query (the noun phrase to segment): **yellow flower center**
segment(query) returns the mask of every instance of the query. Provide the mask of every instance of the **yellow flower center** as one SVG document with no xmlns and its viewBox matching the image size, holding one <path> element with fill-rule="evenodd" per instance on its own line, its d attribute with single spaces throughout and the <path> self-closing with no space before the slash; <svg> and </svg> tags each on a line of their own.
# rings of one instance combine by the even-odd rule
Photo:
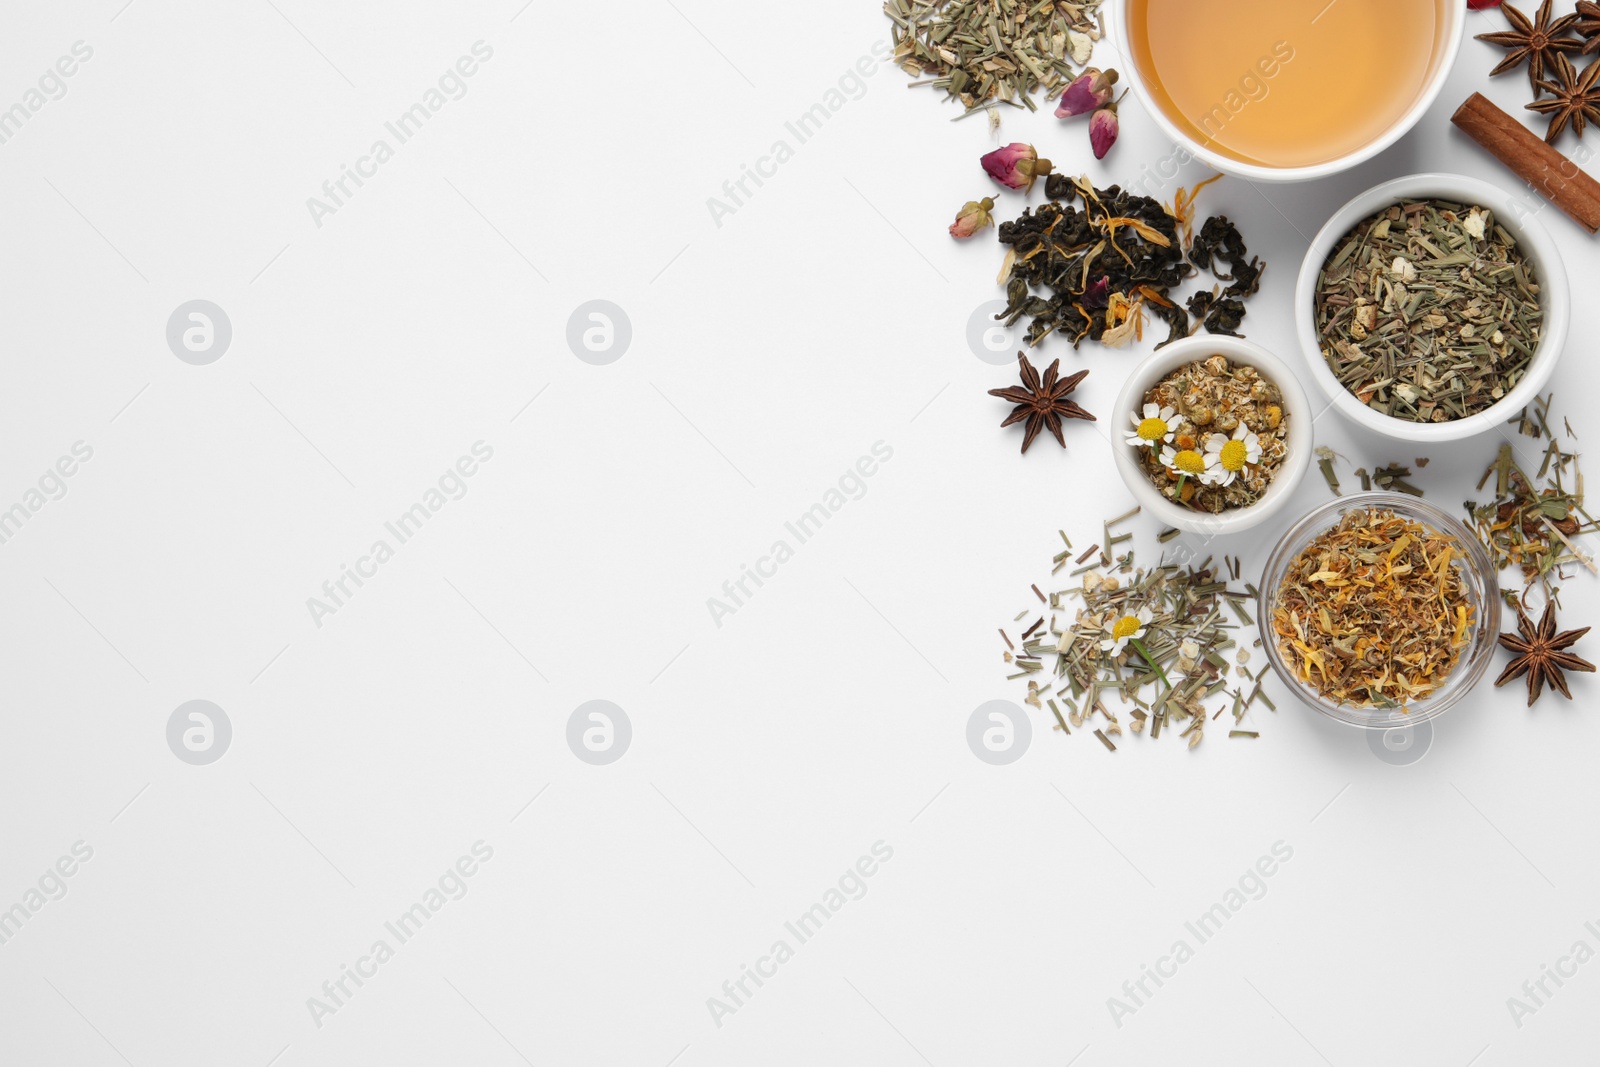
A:
<svg viewBox="0 0 1600 1067">
<path fill-rule="evenodd" d="M 1220 449 L 1220 463 L 1226 470 L 1237 472 L 1245 466 L 1248 454 L 1246 443 L 1242 440 L 1231 439 Z"/>
<path fill-rule="evenodd" d="M 1135 616 L 1124 616 L 1117 620 L 1111 631 L 1113 639 L 1120 639 L 1132 637 L 1140 629 L 1140 620 Z"/>
<path fill-rule="evenodd" d="M 1144 419 L 1139 423 L 1136 432 L 1141 439 L 1148 442 L 1154 442 L 1165 436 L 1168 431 L 1167 423 L 1162 419 L 1154 417 Z"/>
<path fill-rule="evenodd" d="M 1174 466 L 1180 471 L 1186 474 L 1195 475 L 1203 473 L 1205 469 L 1204 457 L 1198 452 L 1191 450 L 1185 450 L 1177 453 L 1174 459 Z"/>
</svg>

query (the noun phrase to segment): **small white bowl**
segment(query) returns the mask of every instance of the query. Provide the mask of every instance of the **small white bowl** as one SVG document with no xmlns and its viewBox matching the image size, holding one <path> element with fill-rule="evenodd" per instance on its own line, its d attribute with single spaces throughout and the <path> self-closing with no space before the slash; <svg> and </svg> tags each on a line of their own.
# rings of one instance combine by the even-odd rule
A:
<svg viewBox="0 0 1600 1067">
<path fill-rule="evenodd" d="M 1434 103 L 1449 77 L 1463 41 L 1466 9 L 1460 0 L 1446 0 L 1436 6 L 1445 23 L 1439 35 L 1440 48 L 1422 92 L 1392 127 L 1368 144 L 1348 154 L 1315 165 L 1295 167 L 1274 167 L 1247 163 L 1215 151 L 1198 141 L 1172 121 L 1155 102 L 1149 78 L 1139 67 L 1128 31 L 1130 0 L 1118 0 L 1109 7 L 1108 28 L 1117 51 L 1124 61 L 1118 73 L 1129 82 L 1150 116 L 1170 140 L 1215 170 L 1257 181 L 1294 182 L 1319 179 L 1345 171 L 1379 154 L 1409 132 Z M 1402 4 L 1428 3 L 1435 0 L 1396 0 Z M 1219 10 L 1216 17 L 1227 18 L 1226 12 Z"/>
<path fill-rule="evenodd" d="M 1142 361 L 1127 378 L 1112 414 L 1112 446 L 1119 475 L 1142 508 L 1167 526 L 1214 536 L 1239 532 L 1254 527 L 1282 509 L 1300 483 L 1309 465 L 1313 448 L 1312 420 L 1315 414 L 1293 371 L 1286 363 L 1259 346 L 1240 338 L 1202 333 L 1168 344 Z M 1124 440 L 1129 426 L 1127 415 L 1141 410 L 1147 392 L 1178 367 L 1219 354 L 1234 363 L 1253 367 L 1279 388 L 1288 422 L 1287 455 L 1261 499 L 1249 507 L 1213 514 L 1184 507 L 1166 498 L 1151 481 Z"/>
<path fill-rule="evenodd" d="M 1568 331 L 1570 308 L 1567 274 L 1556 242 L 1512 195 L 1481 180 L 1453 174 L 1425 173 L 1388 181 L 1359 195 L 1334 214 L 1311 243 L 1301 267 L 1295 293 L 1296 332 L 1312 377 L 1339 412 L 1357 425 L 1390 438 L 1425 444 L 1458 440 L 1489 431 L 1532 402 L 1548 382 L 1561 355 Z M 1320 271 L 1337 243 L 1363 220 L 1402 200 L 1442 199 L 1491 211 L 1495 222 L 1512 235 L 1535 270 L 1544 316 L 1539 344 L 1519 384 L 1494 405 L 1466 418 L 1436 423 L 1421 423 L 1382 414 L 1361 403 L 1335 376 L 1323 356 L 1316 327 L 1314 294 Z"/>
</svg>

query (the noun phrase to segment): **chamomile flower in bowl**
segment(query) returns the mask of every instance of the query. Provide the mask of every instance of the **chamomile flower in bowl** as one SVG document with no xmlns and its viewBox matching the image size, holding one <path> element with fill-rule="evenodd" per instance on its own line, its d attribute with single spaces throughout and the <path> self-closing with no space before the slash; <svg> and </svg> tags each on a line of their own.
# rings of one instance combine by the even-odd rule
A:
<svg viewBox="0 0 1600 1067">
<path fill-rule="evenodd" d="M 1130 413 L 1129 418 L 1133 428 L 1126 436 L 1125 440 L 1129 446 L 1159 448 L 1162 443 L 1171 443 L 1179 423 L 1175 409 L 1169 406 L 1164 408 L 1154 403 L 1146 403 L 1140 413 Z"/>
<path fill-rule="evenodd" d="M 1167 526 L 1214 535 L 1247 529 L 1267 519 L 1284 505 L 1302 480 L 1311 460 L 1313 411 L 1291 369 L 1274 355 L 1245 340 L 1218 334 L 1183 338 L 1160 348 L 1130 373 L 1116 404 L 1129 428 L 1114 455 L 1118 471 L 1138 502 Z"/>
<path fill-rule="evenodd" d="M 1229 486 L 1249 468 L 1259 467 L 1263 458 L 1263 451 L 1259 435 L 1250 431 L 1242 420 L 1231 436 L 1220 433 L 1211 434 L 1206 438 L 1205 452 L 1208 459 L 1215 459 L 1211 469 L 1214 485 Z"/>
<path fill-rule="evenodd" d="M 1158 461 L 1169 477 L 1176 479 L 1175 492 L 1181 496 L 1192 478 L 1194 486 L 1209 484 L 1213 479 L 1212 471 L 1215 463 L 1215 457 L 1191 448 L 1176 449 L 1169 444 L 1159 452 Z"/>
</svg>

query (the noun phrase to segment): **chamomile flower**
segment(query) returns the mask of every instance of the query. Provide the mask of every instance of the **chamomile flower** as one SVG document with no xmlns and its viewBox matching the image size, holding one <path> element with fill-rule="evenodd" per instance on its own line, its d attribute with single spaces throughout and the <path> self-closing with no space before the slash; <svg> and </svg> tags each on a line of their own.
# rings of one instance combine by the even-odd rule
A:
<svg viewBox="0 0 1600 1067">
<path fill-rule="evenodd" d="M 1205 447 L 1214 483 L 1220 485 L 1230 485 L 1246 465 L 1259 464 L 1263 452 L 1258 436 L 1248 430 L 1244 423 L 1240 423 L 1231 438 L 1221 433 L 1212 434 L 1207 439 Z"/>
<path fill-rule="evenodd" d="M 1121 653 L 1130 641 L 1138 642 L 1144 635 L 1153 617 L 1152 609 L 1147 606 L 1140 609 L 1136 615 L 1124 615 L 1115 619 L 1110 628 L 1110 636 L 1100 642 L 1101 649 L 1114 655 Z"/>
<path fill-rule="evenodd" d="M 1161 450 L 1159 460 L 1173 475 L 1198 479 L 1203 478 L 1216 461 L 1216 457 L 1210 453 L 1204 454 L 1192 449 L 1176 450 L 1169 444 Z"/>
<path fill-rule="evenodd" d="M 1130 413 L 1129 418 L 1133 428 L 1124 439 L 1130 446 L 1157 448 L 1162 442 L 1171 443 L 1180 421 L 1175 410 L 1169 406 L 1164 408 L 1152 403 L 1143 405 L 1142 414 Z"/>
</svg>

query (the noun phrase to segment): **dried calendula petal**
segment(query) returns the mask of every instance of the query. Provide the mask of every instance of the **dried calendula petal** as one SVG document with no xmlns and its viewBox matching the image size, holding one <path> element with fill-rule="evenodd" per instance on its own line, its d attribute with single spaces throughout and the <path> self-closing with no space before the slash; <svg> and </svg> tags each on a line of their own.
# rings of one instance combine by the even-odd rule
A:
<svg viewBox="0 0 1600 1067">
<path fill-rule="evenodd" d="M 1298 680 L 1336 703 L 1360 707 L 1403 707 L 1434 694 L 1457 664 L 1475 614 L 1461 574 L 1465 549 L 1451 537 L 1385 508 L 1362 508 L 1347 512 L 1336 526 L 1313 539 L 1289 565 L 1280 589 L 1271 625 L 1278 649 Z"/>
</svg>

